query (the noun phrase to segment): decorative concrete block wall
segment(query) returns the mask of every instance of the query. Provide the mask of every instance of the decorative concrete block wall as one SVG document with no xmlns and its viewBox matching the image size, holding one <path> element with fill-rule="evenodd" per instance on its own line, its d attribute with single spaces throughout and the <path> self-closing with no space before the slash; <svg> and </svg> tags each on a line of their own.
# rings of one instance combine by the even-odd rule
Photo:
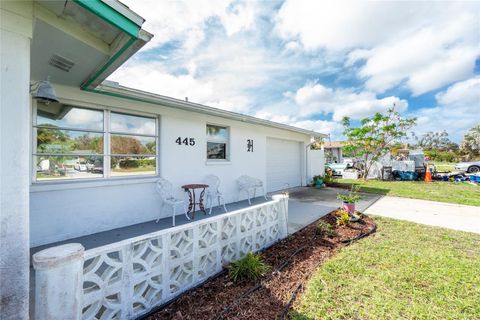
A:
<svg viewBox="0 0 480 320">
<path fill-rule="evenodd" d="M 36 293 L 36 305 L 44 314 L 51 309 L 54 314 L 58 305 L 75 305 L 79 310 L 70 310 L 69 314 L 81 314 L 81 319 L 134 319 L 167 302 L 222 270 L 223 266 L 242 257 L 247 253 L 258 251 L 271 245 L 287 235 L 288 197 L 281 195 L 275 195 L 272 201 L 232 212 L 115 243 L 85 251 L 82 259 L 84 268 L 79 270 L 83 285 L 80 294 L 80 303 L 75 304 L 65 300 L 75 300 L 79 292 L 65 292 L 51 296 L 42 292 L 58 292 L 47 288 L 62 285 L 53 271 L 45 272 L 45 266 L 36 272 L 42 274 L 37 283 L 37 288 L 44 288 Z M 77 267 L 72 259 L 72 273 L 65 272 L 65 264 L 62 264 L 63 272 L 75 279 Z M 55 252 L 63 252 L 62 247 L 46 249 L 55 259 L 60 258 Z M 34 257 L 34 261 L 40 256 L 45 259 L 45 253 L 39 252 Z M 62 319 L 62 315 L 52 315 L 51 319 Z M 62 278 L 61 282 L 70 280 Z"/>
</svg>

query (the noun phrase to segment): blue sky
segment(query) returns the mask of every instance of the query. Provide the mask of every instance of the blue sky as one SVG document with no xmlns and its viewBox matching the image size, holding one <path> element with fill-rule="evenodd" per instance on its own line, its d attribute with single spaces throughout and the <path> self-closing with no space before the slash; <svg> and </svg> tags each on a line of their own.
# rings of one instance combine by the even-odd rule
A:
<svg viewBox="0 0 480 320">
<path fill-rule="evenodd" d="M 191 101 L 331 134 L 333 139 L 341 138 L 341 117 L 347 116 L 357 120 L 392 106 L 406 116 L 418 118 L 418 126 L 413 130 L 418 135 L 431 131 L 447 131 L 453 140 L 459 142 L 468 128 L 480 122 L 480 2 L 415 2 L 305 1 L 299 0 L 248 2 L 220 0 L 174 1 L 159 1 L 123 0 L 125 4 L 146 19 L 143 28 L 154 34 L 153 40 L 109 78 L 124 85 L 181 99 L 187 97 Z"/>
</svg>

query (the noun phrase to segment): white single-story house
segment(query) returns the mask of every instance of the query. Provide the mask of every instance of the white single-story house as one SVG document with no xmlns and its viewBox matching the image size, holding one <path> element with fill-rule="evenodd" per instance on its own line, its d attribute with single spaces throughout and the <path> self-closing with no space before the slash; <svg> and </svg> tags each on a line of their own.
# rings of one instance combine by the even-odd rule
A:
<svg viewBox="0 0 480 320">
<path fill-rule="evenodd" d="M 313 175 L 323 173 L 323 167 L 313 167 L 309 159 L 309 146 L 314 138 L 325 138 L 323 134 L 249 116 L 125 87 L 105 79 L 153 37 L 142 28 L 143 19 L 119 2 L 111 0 L 80 0 L 50 1 L 37 0 L 33 1 L 0 1 L 1 20 L 0 191 L 1 202 L 0 255 L 0 286 L 2 319 L 28 319 L 30 248 L 86 235 L 170 216 L 168 208 L 162 211 L 154 183 L 161 177 L 169 180 L 181 196 L 181 185 L 200 182 L 207 174 L 219 176 L 226 204 L 245 199 L 239 192 L 236 182 L 239 176 L 246 175 L 260 179 L 269 193 L 289 187 L 305 186 Z M 49 84 L 54 88 L 57 102 L 37 97 L 40 87 Z"/>
<path fill-rule="evenodd" d="M 342 163 L 343 161 L 343 154 L 342 150 L 343 146 L 343 142 L 341 141 L 325 141 L 324 146 L 325 158 L 326 156 L 327 161 L 329 161 L 333 163 Z"/>
</svg>

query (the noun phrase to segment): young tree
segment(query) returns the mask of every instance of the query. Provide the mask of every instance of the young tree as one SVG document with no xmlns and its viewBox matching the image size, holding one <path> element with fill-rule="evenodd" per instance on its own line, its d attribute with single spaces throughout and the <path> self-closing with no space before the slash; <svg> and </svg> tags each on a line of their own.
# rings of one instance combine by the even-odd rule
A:
<svg viewBox="0 0 480 320">
<path fill-rule="evenodd" d="M 343 149 L 364 160 L 364 165 L 362 169 L 362 175 L 364 180 L 366 179 L 374 161 L 376 161 L 382 156 L 387 153 L 391 145 L 407 135 L 407 131 L 416 124 L 416 118 L 402 118 L 400 114 L 395 111 L 394 107 L 387 110 L 387 114 L 376 113 L 373 117 L 362 119 L 360 127 L 352 127 L 350 119 L 346 117 L 343 118 L 342 123 L 345 129 L 344 134 L 347 139 Z"/>
<path fill-rule="evenodd" d="M 469 157 L 475 157 L 480 155 L 480 124 L 477 124 L 477 125 L 470 129 L 465 135 L 463 140 L 461 144 L 461 151 Z"/>
</svg>

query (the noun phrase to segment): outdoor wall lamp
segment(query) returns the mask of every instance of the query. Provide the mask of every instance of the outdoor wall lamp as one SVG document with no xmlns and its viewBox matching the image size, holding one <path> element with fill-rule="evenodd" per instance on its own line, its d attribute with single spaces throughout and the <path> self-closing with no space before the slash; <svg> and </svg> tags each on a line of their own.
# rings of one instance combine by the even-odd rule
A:
<svg viewBox="0 0 480 320">
<path fill-rule="evenodd" d="M 53 87 L 50 83 L 49 78 L 45 79 L 47 80 L 37 81 L 37 82 L 30 85 L 30 93 L 32 94 L 33 98 L 37 100 L 45 103 L 48 104 L 51 102 L 59 102 L 56 95 L 55 91 Z"/>
</svg>

